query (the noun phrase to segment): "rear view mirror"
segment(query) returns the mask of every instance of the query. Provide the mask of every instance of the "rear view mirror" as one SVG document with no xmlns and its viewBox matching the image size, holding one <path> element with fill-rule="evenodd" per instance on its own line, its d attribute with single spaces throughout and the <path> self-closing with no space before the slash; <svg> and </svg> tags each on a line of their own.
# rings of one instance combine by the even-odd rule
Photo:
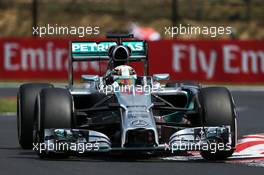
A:
<svg viewBox="0 0 264 175">
<path fill-rule="evenodd" d="M 97 75 L 82 75 L 81 77 L 83 81 L 91 81 L 96 82 L 94 81 L 99 81 L 99 76 Z"/>
<path fill-rule="evenodd" d="M 156 81 L 164 80 L 168 80 L 170 76 L 169 74 L 153 74 L 153 80 Z"/>
</svg>

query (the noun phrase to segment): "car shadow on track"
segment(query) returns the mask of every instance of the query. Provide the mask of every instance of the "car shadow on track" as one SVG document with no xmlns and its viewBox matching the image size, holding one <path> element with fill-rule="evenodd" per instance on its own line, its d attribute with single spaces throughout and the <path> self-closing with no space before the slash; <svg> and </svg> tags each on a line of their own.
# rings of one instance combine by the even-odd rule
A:
<svg viewBox="0 0 264 175">
<path fill-rule="evenodd" d="M 103 154 L 84 154 L 72 155 L 66 158 L 65 158 L 64 154 L 63 156 L 53 156 L 46 158 L 40 158 L 34 151 L 24 150 L 20 150 L 20 151 L 17 156 L 12 156 L 12 158 L 25 159 L 34 159 L 42 161 L 53 161 L 82 162 L 121 162 L 119 163 L 126 162 L 194 162 L 192 163 L 210 162 L 198 157 L 194 158 L 193 156 L 183 155 L 162 155 L 134 154 Z M 218 161 L 218 163 L 220 162 L 224 162 L 222 161 Z"/>
</svg>

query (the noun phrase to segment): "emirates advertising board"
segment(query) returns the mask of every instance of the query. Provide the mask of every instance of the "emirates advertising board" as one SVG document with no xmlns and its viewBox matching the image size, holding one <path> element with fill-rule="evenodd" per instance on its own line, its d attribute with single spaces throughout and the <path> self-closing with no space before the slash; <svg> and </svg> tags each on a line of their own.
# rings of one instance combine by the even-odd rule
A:
<svg viewBox="0 0 264 175">
<path fill-rule="evenodd" d="M 158 73 L 170 73 L 171 79 L 184 80 L 193 80 L 210 83 L 245 84 L 264 84 L 264 41 L 253 40 L 249 41 L 225 40 L 187 40 L 183 41 L 179 40 L 160 40 L 148 42 L 149 74 Z M 5 80 L 24 80 L 59 79 L 66 80 L 67 76 L 69 53 L 69 43 L 75 39 L 58 39 L 20 38 L 2 38 L 0 41 L 0 79 Z M 106 61 L 97 61 L 89 62 L 74 62 L 74 68 L 75 78 L 79 78 L 83 74 L 103 74 L 106 67 Z M 142 65 L 136 63 L 135 67 L 138 74 L 142 74 L 143 70 Z"/>
</svg>

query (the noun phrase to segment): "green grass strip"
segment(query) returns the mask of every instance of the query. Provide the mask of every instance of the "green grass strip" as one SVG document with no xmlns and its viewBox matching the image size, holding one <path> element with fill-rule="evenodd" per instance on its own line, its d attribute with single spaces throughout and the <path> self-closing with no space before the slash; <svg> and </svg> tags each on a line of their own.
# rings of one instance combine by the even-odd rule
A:
<svg viewBox="0 0 264 175">
<path fill-rule="evenodd" d="M 16 112 L 16 98 L 0 98 L 0 113 L 12 112 Z"/>
</svg>

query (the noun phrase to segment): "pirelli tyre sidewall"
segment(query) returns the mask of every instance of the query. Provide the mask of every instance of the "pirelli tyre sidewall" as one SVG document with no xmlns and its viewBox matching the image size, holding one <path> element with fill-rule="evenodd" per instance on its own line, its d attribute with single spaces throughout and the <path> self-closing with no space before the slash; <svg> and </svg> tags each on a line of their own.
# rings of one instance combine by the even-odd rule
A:
<svg viewBox="0 0 264 175">
<path fill-rule="evenodd" d="M 72 128 L 74 123 L 73 120 L 73 102 L 72 97 L 70 93 L 67 89 L 57 88 L 53 88 L 51 89 L 43 89 L 39 94 L 37 98 L 36 113 L 36 117 L 34 123 L 35 128 L 34 129 L 35 133 L 34 134 L 34 140 L 35 144 L 39 144 L 44 143 L 44 130 L 47 129 L 61 128 L 70 129 Z M 38 153 L 40 157 L 51 156 L 44 152 L 40 153 L 39 151 Z"/>
<path fill-rule="evenodd" d="M 235 148 L 237 137 L 236 114 L 234 102 L 232 96 L 230 92 L 227 88 L 223 87 L 208 87 L 204 88 L 201 88 L 199 94 L 199 100 L 202 108 L 201 113 L 202 122 L 204 126 L 214 126 L 229 125 L 231 128 L 231 138 L 232 142 L 231 145 L 232 149 L 227 151 L 218 151 L 215 153 L 210 152 L 212 151 L 201 151 L 201 153 L 202 157 L 208 160 L 220 160 L 225 159 L 229 157 L 233 154 Z"/>
<path fill-rule="evenodd" d="M 19 143 L 23 149 L 31 149 L 33 146 L 33 123 L 35 111 L 36 98 L 38 94 L 42 89 L 46 88 L 50 88 L 54 87 L 50 84 L 44 83 L 27 83 L 29 84 L 24 84 L 19 87 L 17 95 L 17 130 Z"/>
</svg>

